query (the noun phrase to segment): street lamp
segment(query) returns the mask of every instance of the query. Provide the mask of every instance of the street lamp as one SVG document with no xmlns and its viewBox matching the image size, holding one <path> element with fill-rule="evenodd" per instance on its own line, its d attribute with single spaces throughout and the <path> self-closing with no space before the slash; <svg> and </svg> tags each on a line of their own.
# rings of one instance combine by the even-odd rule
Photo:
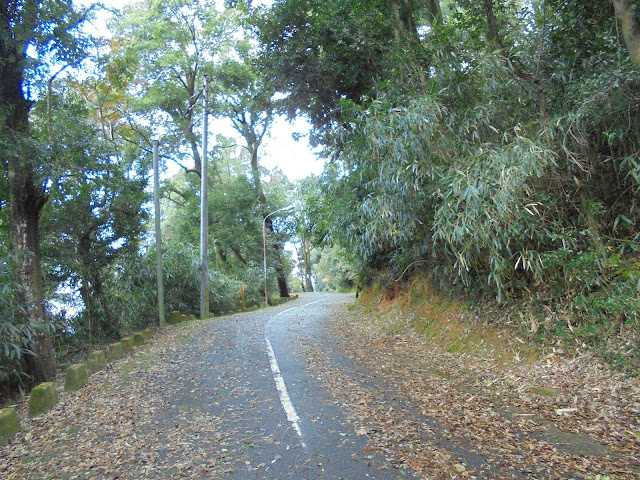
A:
<svg viewBox="0 0 640 480">
<path fill-rule="evenodd" d="M 294 205 L 290 205 L 272 212 L 265 216 L 263 220 L 262 230 L 263 236 L 263 257 L 264 279 L 264 288 L 265 302 L 265 306 L 268 306 L 268 300 L 267 277 L 266 254 L 266 221 L 268 217 L 276 213 L 283 211 L 290 211 L 294 209 Z"/>
</svg>

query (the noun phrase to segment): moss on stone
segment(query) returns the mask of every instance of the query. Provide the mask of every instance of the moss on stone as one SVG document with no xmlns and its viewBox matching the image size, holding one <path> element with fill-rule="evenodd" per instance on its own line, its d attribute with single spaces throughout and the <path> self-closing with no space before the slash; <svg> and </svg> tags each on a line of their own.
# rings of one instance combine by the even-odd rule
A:
<svg viewBox="0 0 640 480">
<path fill-rule="evenodd" d="M 181 313 L 177 311 L 172 311 L 168 321 L 169 324 L 176 324 L 181 322 L 182 313 L 181 315 Z"/>
<path fill-rule="evenodd" d="M 35 387 L 31 390 L 28 411 L 29 409 L 29 416 L 35 416 L 45 412 L 52 408 L 58 401 L 58 396 L 54 384 L 51 382 L 45 382 Z"/>
<path fill-rule="evenodd" d="M 145 340 L 144 334 L 141 332 L 137 332 L 135 333 L 134 333 L 132 338 L 134 347 L 139 346 L 143 344 Z"/>
<path fill-rule="evenodd" d="M 100 371 L 106 367 L 107 362 L 104 351 L 93 351 L 89 356 L 87 360 L 87 371 L 88 375 L 92 375 L 97 372 Z"/>
<path fill-rule="evenodd" d="M 121 345 L 122 344 L 124 352 L 127 353 L 131 352 L 133 348 L 134 344 L 133 339 L 132 337 L 125 337 L 120 340 Z"/>
<path fill-rule="evenodd" d="M 107 346 L 107 353 L 106 357 L 108 362 L 114 361 L 120 358 L 124 355 L 124 348 L 121 342 L 117 342 L 119 343 L 114 343 Z"/>
<path fill-rule="evenodd" d="M 75 391 L 83 387 L 86 383 L 88 379 L 88 373 L 86 368 L 84 364 L 76 364 L 68 367 L 66 371 L 65 383 L 64 387 L 66 391 L 71 392 Z"/>
<path fill-rule="evenodd" d="M 4 409 L 0 409 L 0 445 L 4 445 L 11 437 L 21 430 L 20 424 L 15 408 L 6 408 Z"/>
</svg>

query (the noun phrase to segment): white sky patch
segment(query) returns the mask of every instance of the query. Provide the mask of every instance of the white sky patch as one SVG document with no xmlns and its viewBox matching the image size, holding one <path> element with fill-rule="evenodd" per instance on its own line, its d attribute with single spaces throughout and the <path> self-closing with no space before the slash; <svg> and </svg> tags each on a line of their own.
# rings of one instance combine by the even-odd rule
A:
<svg viewBox="0 0 640 480">
<path fill-rule="evenodd" d="M 267 348 L 270 361 L 270 366 L 279 395 L 281 403 L 286 414 L 287 418 L 300 438 L 300 442 L 303 447 L 307 447 L 302 440 L 302 434 L 299 423 L 300 419 L 288 393 L 287 387 L 281 374 L 274 350 L 268 338 L 266 338 Z"/>
<path fill-rule="evenodd" d="M 265 167 L 271 169 L 278 166 L 291 181 L 299 180 L 312 174 L 317 175 L 321 174 L 324 168 L 324 160 L 318 157 L 318 149 L 314 150 L 309 144 L 307 136 L 312 127 L 304 117 L 300 116 L 290 123 L 284 116 L 276 116 L 268 136 L 265 140 L 261 153 L 260 163 Z M 293 133 L 302 134 L 302 138 L 297 142 L 293 137 Z"/>
</svg>

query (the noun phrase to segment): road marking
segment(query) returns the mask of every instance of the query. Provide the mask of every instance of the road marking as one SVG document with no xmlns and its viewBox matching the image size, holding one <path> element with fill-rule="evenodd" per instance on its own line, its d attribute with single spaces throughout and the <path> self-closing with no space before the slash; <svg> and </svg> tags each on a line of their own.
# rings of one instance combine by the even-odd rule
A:
<svg viewBox="0 0 640 480">
<path fill-rule="evenodd" d="M 281 403 L 286 414 L 287 418 L 294 428 L 300 439 L 301 447 L 306 448 L 303 438 L 301 429 L 299 424 L 300 418 L 292 402 L 282 375 L 271 343 L 267 335 L 268 327 L 271 320 L 269 320 L 265 329 L 265 339 L 267 346 L 268 355 L 270 360 L 270 366 L 279 395 Z M 328 297 L 325 296 L 319 300 L 284 310 L 275 315 L 274 318 L 296 309 L 304 307 L 325 301 Z"/>
<path fill-rule="evenodd" d="M 300 438 L 300 442 L 303 448 L 307 448 L 302 438 L 302 433 L 299 424 L 300 418 L 297 413 L 289 395 L 286 385 L 280 371 L 279 367 L 272 345 L 268 338 L 264 338 L 266 339 L 268 353 L 270 360 L 270 364 L 274 379 L 279 395 L 281 403 L 285 411 L 287 418 L 290 422 Z"/>
<path fill-rule="evenodd" d="M 315 304 L 323 301 L 326 300 L 326 297 L 319 300 L 305 304 L 300 306 L 292 307 L 281 312 L 275 315 L 274 317 L 277 317 L 283 314 L 296 309 L 305 307 L 306 306 Z"/>
</svg>

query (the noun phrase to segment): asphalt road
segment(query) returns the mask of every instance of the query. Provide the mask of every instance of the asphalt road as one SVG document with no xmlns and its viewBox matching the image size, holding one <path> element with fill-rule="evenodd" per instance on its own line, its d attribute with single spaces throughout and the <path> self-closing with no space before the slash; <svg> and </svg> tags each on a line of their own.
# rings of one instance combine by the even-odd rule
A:
<svg viewBox="0 0 640 480">
<path fill-rule="evenodd" d="M 166 430 L 167 426 L 176 425 L 186 428 L 190 416 L 220 419 L 216 429 L 221 443 L 208 446 L 213 450 L 209 456 L 218 458 L 217 477 L 233 479 L 342 479 L 349 480 L 413 478 L 409 472 L 397 469 L 367 448 L 366 437 L 358 434 L 343 409 L 324 392 L 320 382 L 308 369 L 302 348 L 311 341 L 329 355 L 336 355 L 324 329 L 324 322 L 335 305 L 351 301 L 349 296 L 330 294 L 316 294 L 305 296 L 279 307 L 217 319 L 208 323 L 195 341 L 176 353 L 174 363 L 181 366 L 178 377 L 168 381 L 174 386 L 166 400 L 169 406 L 160 414 L 163 423 L 154 426 L 159 430 Z M 164 374 L 168 377 L 174 374 L 170 363 Z"/>
<path fill-rule="evenodd" d="M 419 372 L 410 368 L 415 355 L 405 356 L 398 374 L 387 376 L 383 370 L 395 361 L 396 351 L 384 351 L 376 336 L 340 334 L 341 325 L 360 325 L 344 320 L 344 311 L 352 296 L 319 293 L 307 294 L 282 306 L 167 327 L 148 343 L 94 375 L 84 387 L 73 393 L 65 392 L 60 378 L 57 382 L 60 402 L 48 413 L 27 420 L 24 404 L 21 413 L 23 430 L 0 448 L 0 479 L 5 480 L 155 480 L 202 479 L 391 480 L 416 478 L 410 469 L 419 468 L 425 478 L 485 478 L 508 479 L 543 478 L 592 478 L 576 470 L 576 465 L 586 465 L 593 471 L 603 471 L 612 463 L 625 475 L 616 478 L 637 478 L 637 461 L 631 461 L 628 468 L 613 452 L 590 437 L 562 430 L 548 421 L 529 421 L 532 415 L 487 397 L 474 406 L 453 402 L 453 396 L 466 395 L 467 399 L 488 394 L 479 383 L 452 388 L 445 376 L 424 377 L 419 381 L 429 386 L 416 397 L 408 397 L 396 381 L 406 382 Z M 349 336 L 372 344 L 344 344 Z M 348 346 L 356 347 L 364 353 L 350 356 Z M 454 375 L 460 364 L 454 363 L 447 372 Z"/>
</svg>

